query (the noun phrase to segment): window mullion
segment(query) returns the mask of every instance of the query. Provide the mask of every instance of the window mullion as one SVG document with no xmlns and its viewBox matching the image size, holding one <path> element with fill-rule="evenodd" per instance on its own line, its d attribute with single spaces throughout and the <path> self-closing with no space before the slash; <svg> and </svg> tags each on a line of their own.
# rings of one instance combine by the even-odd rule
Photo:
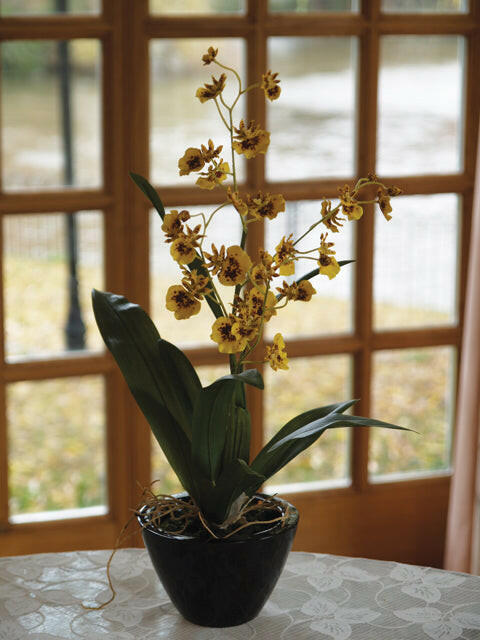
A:
<svg viewBox="0 0 480 640">
<path fill-rule="evenodd" d="M 373 235 L 374 229 L 373 206 L 367 205 L 362 221 L 356 227 L 356 243 L 355 308 L 354 313 L 356 334 L 362 342 L 362 347 L 354 359 L 353 384 L 353 395 L 360 399 L 354 411 L 362 415 L 369 415 L 370 403 L 372 351 L 373 257 Z M 375 0 L 368 3 L 363 3 L 363 14 L 368 23 L 368 29 L 360 39 L 358 73 L 358 111 L 356 127 L 357 174 L 363 176 L 375 170 L 376 155 L 377 103 L 379 48 L 378 18 L 380 9 L 380 0 Z M 364 490 L 368 483 L 368 456 L 369 434 L 366 429 L 356 429 L 351 432 L 353 442 L 351 463 L 352 483 L 357 490 Z"/>
<path fill-rule="evenodd" d="M 118 190 L 122 202 L 116 202 L 121 209 L 123 248 L 121 263 L 124 267 L 125 286 L 122 290 L 127 297 L 149 311 L 149 209 L 144 195 L 128 176 L 130 171 L 149 177 L 149 56 L 149 40 L 145 32 L 145 23 L 148 17 L 148 0 L 122 0 L 122 69 L 118 71 L 122 83 L 123 111 L 122 123 L 124 140 L 122 168 L 117 177 L 121 185 Z M 128 393 L 127 431 L 129 458 L 130 508 L 138 501 L 141 491 L 138 485 L 147 486 L 151 483 L 150 429 L 132 398 Z"/>
<path fill-rule="evenodd" d="M 0 400 L 0 532 L 8 526 L 8 442 L 7 433 L 6 402 L 5 398 L 6 392 L 4 375 L 5 371 L 4 332 L 3 275 L 3 219 L 0 214 L 0 365 L 1 369 Z"/>
<path fill-rule="evenodd" d="M 267 48 L 265 26 L 267 11 L 267 0 L 248 0 L 248 17 L 254 28 L 247 38 L 247 85 L 255 83 L 265 71 L 267 63 Z M 249 386 L 247 390 L 247 400 L 251 415 L 252 424 L 251 435 L 251 452 L 254 456 L 263 445 L 263 410 L 264 392 Z M 263 188 L 265 171 L 265 156 L 261 154 L 254 159 L 247 161 L 247 187 L 249 191 L 254 193 Z M 257 90 L 247 93 L 247 118 L 255 120 L 263 127 L 266 121 L 266 111 L 265 100 L 263 92 Z M 264 226 L 263 222 L 249 226 L 248 245 L 247 249 L 251 256 L 257 257 L 258 249 L 264 245 Z M 252 355 L 252 360 L 261 360 L 264 352 L 264 342 L 262 338 Z M 258 368 L 262 371 L 263 366 L 259 364 Z"/>
</svg>

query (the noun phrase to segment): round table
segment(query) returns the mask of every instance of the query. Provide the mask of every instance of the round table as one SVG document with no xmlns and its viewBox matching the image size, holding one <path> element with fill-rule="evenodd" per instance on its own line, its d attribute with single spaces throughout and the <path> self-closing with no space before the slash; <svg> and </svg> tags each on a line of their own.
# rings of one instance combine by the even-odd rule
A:
<svg viewBox="0 0 480 640">
<path fill-rule="evenodd" d="M 281 577 L 271 597 L 258 617 L 248 624 L 225 629 L 202 628 L 186 622 L 175 610 L 154 573 L 146 552 L 140 549 L 123 549 L 117 552 L 112 563 L 111 574 L 116 593 L 115 601 L 99 610 L 88 610 L 83 607 L 101 604 L 111 598 L 105 574 L 109 551 L 85 551 L 0 558 L 0 640 L 83 638 L 90 640 L 230 640 L 269 639 L 282 640 L 429 640 L 480 640 L 480 577 L 397 563 L 310 553 L 291 553 Z"/>
</svg>

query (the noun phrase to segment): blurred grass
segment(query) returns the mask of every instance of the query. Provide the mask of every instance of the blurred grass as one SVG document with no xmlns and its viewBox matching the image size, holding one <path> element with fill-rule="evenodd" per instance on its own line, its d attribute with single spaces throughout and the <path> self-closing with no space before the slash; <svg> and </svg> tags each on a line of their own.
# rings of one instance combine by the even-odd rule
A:
<svg viewBox="0 0 480 640">
<path fill-rule="evenodd" d="M 80 378 L 12 383 L 7 390 L 10 463 L 11 513 L 22 513 L 89 506 L 104 503 L 106 491 L 104 449 L 105 421 L 102 379 L 94 376 Z M 374 361 L 372 417 L 400 423 L 420 431 L 424 436 L 377 431 L 371 435 L 371 473 L 380 474 L 400 471 L 433 470 L 448 467 L 453 360 L 450 348 L 441 347 L 378 353 Z M 6 321 L 10 349 L 23 355 L 57 352 L 62 349 L 63 323 L 66 312 L 66 265 L 61 259 L 20 259 L 7 253 L 5 263 L 6 285 Z M 289 372 L 265 371 L 265 430 L 267 439 L 290 418 L 310 408 L 350 398 L 351 358 L 345 355 L 291 359 Z M 318 443 L 305 452 L 272 479 L 272 483 L 279 484 L 343 478 L 348 477 L 349 431 L 340 429 L 327 432 Z M 317 298 L 314 303 L 292 305 L 288 314 L 278 314 L 278 329 L 289 335 L 312 334 L 321 321 L 323 330 L 333 331 L 346 328 L 336 322 L 336 317 L 349 317 L 347 301 Z M 200 327 L 196 318 L 181 323 L 154 307 L 154 316 L 162 317 L 157 323 L 162 336 L 177 343 L 193 329 L 203 329 L 203 342 L 207 344 L 212 320 L 206 313 Z M 96 347 L 101 343 L 90 312 L 90 286 L 98 286 L 98 268 L 84 265 L 80 269 L 80 293 L 87 326 L 87 344 Z M 153 477 L 159 479 L 156 490 L 170 493 L 180 489 L 157 444 L 153 440 L 152 457 Z M 199 372 L 204 385 L 228 371 L 223 367 L 202 367 Z M 386 305 L 385 312 L 398 326 L 408 310 Z M 152 285 L 160 291 L 166 290 L 164 281 L 154 276 Z M 432 318 L 432 311 L 423 311 L 425 322 Z M 156 296 L 157 306 L 162 303 L 161 296 Z"/>
<path fill-rule="evenodd" d="M 106 483 L 104 398 L 103 379 L 97 375 L 53 380 L 20 382 L 7 385 L 7 414 L 9 430 L 9 454 L 10 510 L 12 514 L 82 507 L 105 504 Z"/>
</svg>

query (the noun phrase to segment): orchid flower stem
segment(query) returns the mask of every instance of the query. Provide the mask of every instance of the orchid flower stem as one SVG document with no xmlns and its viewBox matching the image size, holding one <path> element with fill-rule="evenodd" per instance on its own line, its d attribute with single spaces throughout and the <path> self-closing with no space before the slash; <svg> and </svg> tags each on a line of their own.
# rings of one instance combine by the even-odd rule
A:
<svg viewBox="0 0 480 640">
<path fill-rule="evenodd" d="M 242 84 L 241 79 L 237 71 L 233 68 L 227 66 L 219 62 L 215 59 L 213 62 L 222 68 L 233 73 L 236 77 L 239 84 L 239 93 L 242 93 Z"/>
<path fill-rule="evenodd" d="M 314 223 L 308 228 L 306 232 L 302 234 L 299 238 L 297 238 L 293 244 L 294 246 L 299 242 L 318 226 L 318 225 L 332 217 L 339 209 L 341 205 L 337 205 L 337 207 L 336 207 L 326 215 L 321 218 L 321 219 Z"/>
<path fill-rule="evenodd" d="M 214 215 L 220 210 L 224 207 L 228 205 L 230 203 L 227 201 L 225 201 L 214 210 L 209 216 L 204 226 L 205 233 Z"/>
<path fill-rule="evenodd" d="M 236 168 L 235 163 L 235 154 L 233 146 L 233 118 L 232 114 L 233 108 L 229 108 L 229 119 L 230 127 L 229 125 L 230 139 L 231 152 L 232 160 L 233 186 L 234 193 L 237 191 Z"/>
<path fill-rule="evenodd" d="M 245 89 L 241 91 L 241 94 L 244 94 L 256 88 L 258 88 L 260 87 L 260 83 L 258 82 L 251 85 L 250 85 Z"/>
<path fill-rule="evenodd" d="M 217 108 L 219 114 L 226 128 L 230 131 L 230 128 L 220 108 L 217 98 L 214 98 L 214 102 Z"/>
<path fill-rule="evenodd" d="M 302 251 L 296 250 L 295 253 L 299 255 L 305 255 L 314 252 L 318 250 L 318 248 L 314 248 L 306 251 Z"/>
</svg>

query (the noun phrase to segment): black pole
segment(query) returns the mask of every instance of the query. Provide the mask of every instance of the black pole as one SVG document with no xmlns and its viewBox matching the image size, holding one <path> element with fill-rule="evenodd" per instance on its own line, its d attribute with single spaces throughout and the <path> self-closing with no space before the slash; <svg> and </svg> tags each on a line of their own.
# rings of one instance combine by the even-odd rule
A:
<svg viewBox="0 0 480 640">
<path fill-rule="evenodd" d="M 68 262 L 68 283 L 69 305 L 67 321 L 64 329 L 67 349 L 72 350 L 85 349 L 85 325 L 82 319 L 78 290 L 77 264 L 78 260 L 77 237 L 77 226 L 76 213 L 72 213 L 65 216 L 66 226 L 66 243 Z M 74 182 L 72 139 L 72 123 L 71 110 L 70 63 L 68 41 L 58 41 L 58 59 L 62 124 L 62 134 L 64 158 L 64 186 L 72 186 Z M 67 12 L 67 0 L 55 0 L 56 12 L 63 13 Z"/>
</svg>

